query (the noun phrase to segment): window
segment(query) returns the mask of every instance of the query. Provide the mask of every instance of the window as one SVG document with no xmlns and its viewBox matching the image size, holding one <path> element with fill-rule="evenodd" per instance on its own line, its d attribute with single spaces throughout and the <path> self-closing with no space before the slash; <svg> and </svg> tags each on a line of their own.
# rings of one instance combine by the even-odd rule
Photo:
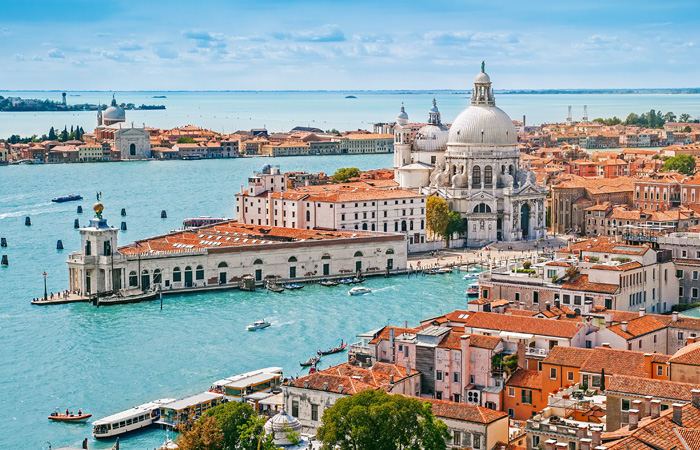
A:
<svg viewBox="0 0 700 450">
<path fill-rule="evenodd" d="M 520 293 L 516 292 L 515 295 L 515 302 L 519 302 L 520 300 Z"/>
<path fill-rule="evenodd" d="M 480 436 L 475 434 L 473 434 L 473 448 L 475 449 L 479 449 L 480 447 Z"/>
<path fill-rule="evenodd" d="M 179 267 L 175 267 L 173 270 L 173 282 L 181 282 L 181 270 Z"/>
<path fill-rule="evenodd" d="M 458 383 L 459 383 L 460 379 L 460 375 L 459 372 L 454 372 L 453 375 L 453 382 Z"/>
<path fill-rule="evenodd" d="M 630 408 L 630 400 L 628 399 L 622 399 L 621 402 L 621 409 L 624 411 L 628 411 Z"/>
<path fill-rule="evenodd" d="M 521 403 L 526 404 L 532 404 L 532 390 L 522 389 L 521 394 Z"/>
<path fill-rule="evenodd" d="M 691 298 L 697 298 L 698 296 L 698 288 L 693 287 L 691 290 Z"/>
<path fill-rule="evenodd" d="M 658 367 L 657 365 L 657 375 L 659 376 L 663 376 L 663 366 L 659 365 Z"/>
<path fill-rule="evenodd" d="M 454 431 L 453 434 L 453 445 L 457 446 L 461 446 L 461 433 L 458 431 Z"/>
<path fill-rule="evenodd" d="M 601 376 L 597 375 L 594 375 L 592 378 L 592 386 L 595 387 L 600 387 L 601 383 Z"/>
<path fill-rule="evenodd" d="M 557 379 L 557 372 L 556 368 L 550 368 L 550 379 L 554 380 Z"/>
<path fill-rule="evenodd" d="M 679 279 L 683 279 L 684 272 L 683 270 L 677 269 L 676 272 L 676 277 Z"/>
<path fill-rule="evenodd" d="M 515 397 L 515 388 L 511 387 L 509 387 L 508 390 L 508 396 L 511 397 Z"/>
<path fill-rule="evenodd" d="M 318 421 L 318 405 L 312 404 L 311 407 L 311 420 L 314 421 Z"/>
<path fill-rule="evenodd" d="M 567 381 L 574 381 L 574 372 L 572 371 L 567 371 Z"/>
<path fill-rule="evenodd" d="M 438 381 L 442 381 L 443 379 L 443 372 L 441 370 L 437 370 L 436 373 L 436 380 Z"/>
<path fill-rule="evenodd" d="M 681 331 L 679 331 L 678 334 L 678 340 L 683 340 L 684 338 L 684 333 Z"/>
<path fill-rule="evenodd" d="M 200 265 L 196 267 L 196 280 L 204 280 L 204 271 L 203 266 Z"/>
<path fill-rule="evenodd" d="M 293 400 L 292 403 L 292 416 L 297 417 L 299 416 L 299 404 L 298 400 Z"/>
<path fill-rule="evenodd" d="M 540 436 L 538 435 L 532 435 L 532 447 L 533 449 L 537 449 L 539 448 L 540 440 Z M 508 413 L 512 418 L 514 414 L 512 414 L 510 413 L 514 410 L 510 409 L 509 409 Z"/>
<path fill-rule="evenodd" d="M 129 286 L 132 287 L 138 286 L 138 277 L 136 272 L 135 271 L 131 271 L 129 275 Z"/>
</svg>

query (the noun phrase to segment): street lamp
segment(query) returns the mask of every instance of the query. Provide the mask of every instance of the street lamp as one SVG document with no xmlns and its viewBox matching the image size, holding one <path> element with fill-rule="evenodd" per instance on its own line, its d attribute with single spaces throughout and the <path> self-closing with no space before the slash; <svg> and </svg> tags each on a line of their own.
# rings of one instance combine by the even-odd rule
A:
<svg viewBox="0 0 700 450">
<path fill-rule="evenodd" d="M 45 290 L 44 295 L 44 300 L 46 301 L 48 300 L 47 293 L 47 280 L 46 282 L 47 273 L 45 272 L 43 273 L 44 281 Z"/>
</svg>

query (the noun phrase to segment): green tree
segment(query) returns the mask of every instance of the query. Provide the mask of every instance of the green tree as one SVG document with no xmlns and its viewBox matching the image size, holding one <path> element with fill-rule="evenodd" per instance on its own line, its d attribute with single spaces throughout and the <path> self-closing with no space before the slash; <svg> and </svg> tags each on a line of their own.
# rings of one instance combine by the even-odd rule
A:
<svg viewBox="0 0 700 450">
<path fill-rule="evenodd" d="M 205 413 L 203 417 L 212 417 L 216 419 L 218 425 L 222 432 L 222 449 L 258 450 L 259 442 L 261 446 L 260 450 L 271 448 L 267 442 L 271 442 L 271 436 L 266 436 L 263 429 L 264 421 L 259 418 L 252 407 L 246 403 L 240 402 L 229 402 L 211 409 Z"/>
<path fill-rule="evenodd" d="M 690 114 L 684 113 L 679 116 L 679 122 L 683 123 L 690 122 L 691 120 L 691 116 L 689 115 Z"/>
<path fill-rule="evenodd" d="M 665 113 L 663 117 L 665 123 L 666 122 L 675 122 L 676 120 L 676 116 L 673 112 L 669 111 L 670 112 Z"/>
<path fill-rule="evenodd" d="M 663 170 L 674 170 L 686 175 L 691 175 L 694 173 L 696 162 L 694 157 L 690 155 L 679 155 L 669 159 L 664 163 Z"/>
<path fill-rule="evenodd" d="M 54 127 L 51 127 L 49 132 L 48 139 L 51 140 L 56 140 L 57 138 L 57 136 L 55 132 Z"/>
<path fill-rule="evenodd" d="M 454 234 L 463 234 L 466 230 L 466 226 L 459 213 L 455 211 L 449 211 L 449 218 L 445 232 L 443 236 L 448 246 L 451 238 Z"/>
<path fill-rule="evenodd" d="M 688 133 L 692 132 L 692 128 L 688 125 L 683 128 L 683 132 Z"/>
<path fill-rule="evenodd" d="M 216 418 L 212 417 L 203 417 L 194 424 L 190 429 L 186 431 L 177 438 L 176 442 L 180 450 L 219 450 L 223 449 L 223 433 Z"/>
<path fill-rule="evenodd" d="M 439 450 L 446 449 L 446 439 L 450 436 L 444 423 L 434 417 L 430 404 L 415 398 L 410 398 L 399 395 L 390 395 L 381 390 L 366 390 L 359 393 L 337 400 L 334 406 L 326 410 L 322 418 L 322 426 L 318 429 L 317 437 L 322 443 L 322 450 L 340 449 L 345 450 Z"/>
<path fill-rule="evenodd" d="M 434 236 L 444 236 L 450 219 L 449 211 L 449 207 L 443 198 L 432 196 L 427 199 L 426 206 L 426 223 L 427 227 Z"/>
<path fill-rule="evenodd" d="M 350 178 L 359 177 L 361 171 L 357 168 L 351 167 L 353 168 L 340 168 L 336 171 L 332 177 L 336 181 L 343 182 L 347 182 Z"/>
<path fill-rule="evenodd" d="M 630 113 L 627 117 L 624 123 L 626 125 L 636 125 L 640 122 L 640 117 L 636 114 L 634 113 Z"/>
<path fill-rule="evenodd" d="M 64 126 L 64 130 L 60 133 L 59 138 L 58 140 L 62 142 L 69 140 L 69 135 L 67 129 L 68 128 Z"/>
<path fill-rule="evenodd" d="M 184 143 L 196 143 L 196 140 L 191 138 L 187 136 L 182 136 L 178 138 L 177 143 L 181 144 Z"/>
</svg>

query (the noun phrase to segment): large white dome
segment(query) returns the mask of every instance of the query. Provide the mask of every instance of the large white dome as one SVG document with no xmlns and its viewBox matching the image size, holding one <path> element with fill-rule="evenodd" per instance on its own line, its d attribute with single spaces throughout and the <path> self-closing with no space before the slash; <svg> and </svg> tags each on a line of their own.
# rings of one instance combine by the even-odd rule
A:
<svg viewBox="0 0 700 450">
<path fill-rule="evenodd" d="M 517 145 L 517 133 L 514 124 L 508 115 L 498 107 L 492 106 L 472 105 L 460 113 L 450 128 L 448 144 L 474 144 L 497 145 Z"/>
<path fill-rule="evenodd" d="M 119 121 L 125 121 L 125 113 L 124 109 L 123 109 L 118 106 L 111 106 L 106 108 L 103 114 L 103 118 L 106 120 Z"/>
<path fill-rule="evenodd" d="M 415 151 L 427 151 L 431 152 L 438 151 L 444 151 L 448 142 L 449 130 L 442 124 L 438 125 L 428 124 L 420 128 L 414 137 L 413 145 Z"/>
</svg>

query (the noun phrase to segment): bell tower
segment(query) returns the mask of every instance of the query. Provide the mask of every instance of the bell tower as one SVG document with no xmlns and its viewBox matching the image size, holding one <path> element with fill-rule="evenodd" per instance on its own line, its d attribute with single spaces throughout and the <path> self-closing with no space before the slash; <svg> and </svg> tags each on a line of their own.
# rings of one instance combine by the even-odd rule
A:
<svg viewBox="0 0 700 450">
<path fill-rule="evenodd" d="M 116 290 L 121 288 L 121 274 L 119 270 L 113 268 L 115 255 L 117 248 L 117 241 L 118 229 L 108 225 L 102 214 L 104 206 L 98 201 L 94 206 L 95 217 L 91 219 L 88 226 L 79 229 L 81 237 L 81 250 L 75 254 L 76 257 L 69 260 L 71 290 L 81 289 L 81 295 L 88 295 L 108 291 Z"/>
<path fill-rule="evenodd" d="M 411 128 L 408 123 L 408 116 L 403 105 L 397 119 L 394 129 L 394 162 L 395 180 L 401 184 L 399 173 L 400 168 L 409 164 L 411 160 Z"/>
</svg>

